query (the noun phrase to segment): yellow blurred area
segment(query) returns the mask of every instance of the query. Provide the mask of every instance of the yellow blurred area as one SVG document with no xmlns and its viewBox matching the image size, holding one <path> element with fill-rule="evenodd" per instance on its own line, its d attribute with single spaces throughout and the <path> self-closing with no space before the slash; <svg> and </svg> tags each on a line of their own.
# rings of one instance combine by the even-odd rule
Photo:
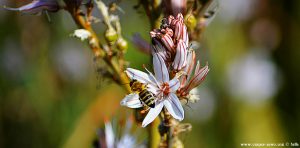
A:
<svg viewBox="0 0 300 148">
<path fill-rule="evenodd" d="M 120 94 L 115 92 L 122 92 L 119 87 L 115 86 L 109 86 L 109 88 L 105 89 L 97 98 L 97 99 L 92 102 L 91 103 L 84 112 L 80 115 L 78 120 L 76 121 L 75 126 L 63 147 L 68 148 L 75 148 L 90 147 L 94 140 L 97 129 L 102 126 L 104 121 L 112 118 L 115 113 L 116 115 L 116 111 L 121 111 L 119 108 L 119 100 L 123 95 Z M 127 115 L 121 112 L 119 114 L 125 116 Z"/>
</svg>

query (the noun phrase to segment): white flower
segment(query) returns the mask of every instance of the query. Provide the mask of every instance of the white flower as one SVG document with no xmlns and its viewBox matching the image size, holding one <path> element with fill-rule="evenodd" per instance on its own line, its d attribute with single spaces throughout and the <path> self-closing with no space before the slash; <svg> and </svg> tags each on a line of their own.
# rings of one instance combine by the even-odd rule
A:
<svg viewBox="0 0 300 148">
<path fill-rule="evenodd" d="M 114 146 L 114 138 L 115 138 L 112 126 L 110 122 L 106 122 L 105 125 L 105 139 L 107 146 L 107 148 L 113 148 Z"/>
<path fill-rule="evenodd" d="M 89 38 L 90 36 L 91 38 L 91 34 L 88 30 L 82 29 L 78 29 L 76 30 L 75 30 L 73 34 L 71 36 L 77 37 L 78 38 L 82 40 L 80 41 L 83 41 Z"/>
<path fill-rule="evenodd" d="M 230 93 L 237 99 L 242 99 L 247 102 L 255 105 L 260 104 L 265 101 L 272 98 L 275 94 L 279 86 L 278 81 L 278 72 L 275 65 L 270 59 L 269 55 L 259 51 L 264 51 L 262 50 L 255 51 L 253 49 L 252 52 L 247 53 L 247 54 L 240 58 L 235 60 L 228 66 L 227 71 L 228 83 L 230 87 L 227 87 Z"/>
<path fill-rule="evenodd" d="M 199 91 L 197 88 L 195 88 L 193 89 L 189 92 L 189 101 L 193 103 L 195 103 L 199 101 L 200 99 L 199 95 L 198 97 Z"/>
<path fill-rule="evenodd" d="M 152 92 L 155 96 L 155 107 L 150 109 L 148 113 L 143 121 L 142 126 L 145 127 L 155 119 L 160 113 L 164 106 L 168 111 L 174 118 L 179 120 L 183 120 L 184 116 L 184 111 L 182 106 L 178 98 L 175 93 L 180 86 L 179 78 L 175 77 L 170 81 L 169 76 L 168 70 L 163 59 L 157 53 L 153 53 L 153 63 L 155 76 L 150 72 L 146 69 L 149 74 L 145 73 L 141 71 L 130 68 L 127 68 L 126 72 L 130 79 L 139 81 L 141 83 L 147 84 L 147 89 Z M 121 105 L 127 106 L 131 108 L 138 108 L 143 106 L 139 99 L 139 95 L 135 92 L 128 95 L 121 101 Z"/>
<path fill-rule="evenodd" d="M 107 121 L 105 123 L 105 127 L 104 131 L 102 130 L 100 130 L 99 135 L 99 140 L 98 140 L 100 147 L 113 148 L 122 148 L 141 147 L 145 147 L 142 145 L 137 143 L 136 137 L 133 136 L 135 135 L 130 134 L 130 131 L 132 127 L 132 123 L 131 120 L 127 120 L 126 123 L 125 127 L 122 126 L 122 134 L 114 133 L 113 127 L 111 122 Z M 114 136 L 117 135 L 119 136 Z"/>
</svg>

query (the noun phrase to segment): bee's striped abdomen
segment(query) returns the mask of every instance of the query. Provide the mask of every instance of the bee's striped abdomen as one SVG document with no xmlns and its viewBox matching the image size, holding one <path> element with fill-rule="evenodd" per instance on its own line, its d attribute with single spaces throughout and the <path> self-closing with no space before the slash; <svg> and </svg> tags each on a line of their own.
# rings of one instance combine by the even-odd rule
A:
<svg viewBox="0 0 300 148">
<path fill-rule="evenodd" d="M 156 107 L 155 106 L 155 98 L 152 92 L 149 91 L 145 89 L 143 90 L 139 93 L 140 101 L 147 105 L 148 106 L 152 108 Z"/>
</svg>

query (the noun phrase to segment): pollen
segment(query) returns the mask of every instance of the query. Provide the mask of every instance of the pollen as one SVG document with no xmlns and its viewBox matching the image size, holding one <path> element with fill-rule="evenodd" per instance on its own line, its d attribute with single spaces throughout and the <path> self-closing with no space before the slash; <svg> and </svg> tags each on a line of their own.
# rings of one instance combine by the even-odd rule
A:
<svg viewBox="0 0 300 148">
<path fill-rule="evenodd" d="M 162 86 L 162 91 L 164 96 L 165 96 L 169 95 L 170 91 L 170 87 L 168 83 L 163 83 Z"/>
</svg>

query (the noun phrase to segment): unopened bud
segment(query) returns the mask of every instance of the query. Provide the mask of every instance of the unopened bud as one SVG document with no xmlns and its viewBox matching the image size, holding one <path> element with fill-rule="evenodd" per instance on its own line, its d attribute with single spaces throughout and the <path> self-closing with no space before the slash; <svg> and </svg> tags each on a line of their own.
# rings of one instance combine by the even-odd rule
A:
<svg viewBox="0 0 300 148">
<path fill-rule="evenodd" d="M 112 28 L 108 28 L 110 29 L 106 30 L 105 34 L 105 38 L 108 43 L 110 44 L 114 44 L 118 37 L 118 35 L 116 31 Z"/>
<path fill-rule="evenodd" d="M 186 16 L 188 16 L 186 20 L 186 24 L 189 30 L 193 30 L 196 26 L 197 24 L 197 20 L 193 14 L 189 15 Z"/>
<path fill-rule="evenodd" d="M 178 137 L 174 137 L 172 140 L 172 148 L 184 148 L 184 146 L 182 142 Z"/>
<path fill-rule="evenodd" d="M 121 39 L 120 37 L 117 41 L 117 48 L 123 52 L 126 52 L 128 48 L 128 43 L 125 39 L 121 37 Z"/>
</svg>

